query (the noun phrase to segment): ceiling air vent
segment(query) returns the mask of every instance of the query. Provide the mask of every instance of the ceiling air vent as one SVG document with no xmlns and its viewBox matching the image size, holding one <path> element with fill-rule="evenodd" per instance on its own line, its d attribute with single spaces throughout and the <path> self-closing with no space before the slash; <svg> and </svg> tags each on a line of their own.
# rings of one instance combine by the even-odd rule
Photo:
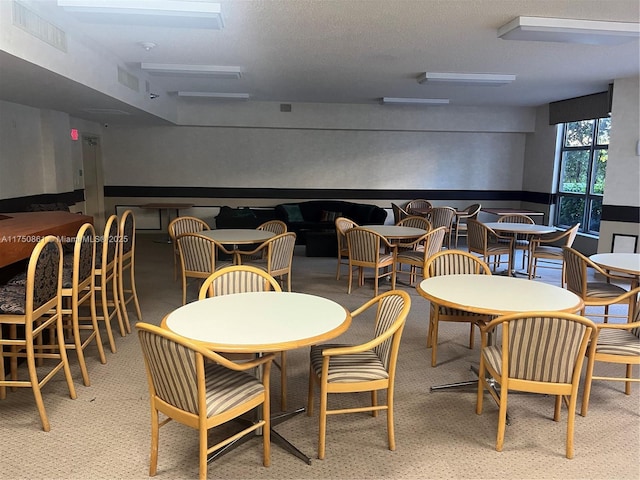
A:
<svg viewBox="0 0 640 480">
<path fill-rule="evenodd" d="M 123 85 L 137 92 L 139 91 L 139 79 L 135 76 L 124 69 L 118 65 L 118 82 Z"/>
<path fill-rule="evenodd" d="M 67 51 L 67 44 L 66 33 L 62 30 L 44 19 L 34 12 L 30 10 L 23 4 L 13 1 L 13 24 L 37 38 L 66 53 Z"/>
</svg>

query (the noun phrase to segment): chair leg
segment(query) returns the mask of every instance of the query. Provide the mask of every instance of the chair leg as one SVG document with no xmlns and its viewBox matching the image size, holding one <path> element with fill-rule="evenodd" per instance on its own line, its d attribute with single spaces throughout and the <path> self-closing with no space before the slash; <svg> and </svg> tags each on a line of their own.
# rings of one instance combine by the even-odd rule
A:
<svg viewBox="0 0 640 480">
<path fill-rule="evenodd" d="M 387 424 L 388 436 L 389 450 L 394 451 L 396 450 L 395 436 L 394 421 L 394 391 L 393 386 L 389 386 L 387 390 Z"/>
<path fill-rule="evenodd" d="M 307 403 L 307 416 L 312 416 L 313 414 L 314 391 L 315 379 L 315 374 L 312 367 L 310 367 L 309 374 L 308 390 Z"/>
<path fill-rule="evenodd" d="M 158 449 L 159 437 L 159 420 L 158 411 L 152 404 L 151 413 L 151 450 L 150 457 L 149 476 L 155 476 L 157 472 Z"/>
<path fill-rule="evenodd" d="M 632 379 L 632 370 L 633 366 L 631 364 L 627 364 L 626 367 L 626 378 L 630 379 L 631 377 Z M 625 394 L 630 396 L 631 392 L 632 381 L 627 381 L 626 383 L 625 381 Z"/>
<path fill-rule="evenodd" d="M 327 403 L 328 401 L 326 387 L 323 383 L 320 386 L 320 397 L 319 420 L 319 430 L 318 453 L 318 459 L 324 459 L 325 457 L 326 426 L 327 414 Z"/>
<path fill-rule="evenodd" d="M 43 401 L 36 370 L 36 364 L 33 355 L 33 349 L 31 352 L 27 354 L 27 363 L 29 376 L 34 397 L 41 421 L 43 431 L 48 432 L 50 431 L 50 424 L 46 412 Z M 33 346 L 27 348 L 32 348 Z"/>
<path fill-rule="evenodd" d="M 472 321 L 470 324 L 469 349 L 473 349 L 474 347 L 474 340 L 475 342 L 474 333 L 475 333 L 474 328 L 474 324 Z"/>
<path fill-rule="evenodd" d="M 431 360 L 431 366 L 434 367 L 437 365 L 437 354 L 438 332 L 438 327 L 439 321 L 436 316 L 432 327 L 431 342 L 432 353 Z"/>
<path fill-rule="evenodd" d="M 496 443 L 496 451 L 502 451 L 504 442 L 504 437 L 506 425 L 507 406 L 508 388 L 503 388 L 505 389 L 501 389 L 500 396 L 499 412 L 498 423 L 498 427 Z"/>
<path fill-rule="evenodd" d="M 199 480 L 206 480 L 207 474 L 207 436 L 207 431 L 206 427 L 199 427 Z"/>
<path fill-rule="evenodd" d="M 575 394 L 571 395 L 569 401 L 567 419 L 567 427 L 566 450 L 566 459 L 572 459 L 574 455 L 574 439 L 575 417 L 575 413 L 577 398 L 576 399 L 577 393 L 576 391 Z"/>
<path fill-rule="evenodd" d="M 286 352 L 282 351 L 280 356 L 281 384 L 281 392 L 280 407 L 282 411 L 286 411 L 287 405 L 287 372 L 286 365 L 287 359 Z"/>
</svg>

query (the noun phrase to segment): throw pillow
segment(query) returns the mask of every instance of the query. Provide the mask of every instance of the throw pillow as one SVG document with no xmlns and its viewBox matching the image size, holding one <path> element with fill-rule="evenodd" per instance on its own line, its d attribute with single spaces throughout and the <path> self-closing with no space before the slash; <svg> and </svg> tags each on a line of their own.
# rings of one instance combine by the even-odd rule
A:
<svg viewBox="0 0 640 480">
<path fill-rule="evenodd" d="M 341 212 L 334 212 L 330 211 L 322 210 L 321 215 L 321 221 L 326 222 L 331 222 L 335 221 L 335 219 L 343 215 L 342 214 Z"/>
<path fill-rule="evenodd" d="M 305 222 L 299 204 L 291 204 L 289 205 L 280 205 L 286 211 L 288 220 L 290 222 Z"/>
</svg>

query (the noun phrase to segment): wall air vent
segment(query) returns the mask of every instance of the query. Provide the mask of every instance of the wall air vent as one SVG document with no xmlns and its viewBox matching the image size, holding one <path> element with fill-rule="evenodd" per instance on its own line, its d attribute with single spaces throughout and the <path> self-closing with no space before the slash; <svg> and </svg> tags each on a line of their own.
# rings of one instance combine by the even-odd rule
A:
<svg viewBox="0 0 640 480">
<path fill-rule="evenodd" d="M 118 82 L 123 85 L 137 92 L 139 91 L 139 79 L 135 76 L 123 68 L 118 65 Z"/>
<path fill-rule="evenodd" d="M 44 19 L 21 3 L 13 1 L 13 24 L 18 27 L 37 38 L 58 49 L 66 53 L 67 51 L 67 42 L 66 33 L 62 30 Z"/>
</svg>

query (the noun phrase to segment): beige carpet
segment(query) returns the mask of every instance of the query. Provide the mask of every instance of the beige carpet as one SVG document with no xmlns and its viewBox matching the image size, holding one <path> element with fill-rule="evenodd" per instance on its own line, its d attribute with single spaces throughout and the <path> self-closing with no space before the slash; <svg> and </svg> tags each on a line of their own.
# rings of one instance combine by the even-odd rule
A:
<svg viewBox="0 0 640 480">
<path fill-rule="evenodd" d="M 276 428 L 279 432 L 314 459 L 309 466 L 273 444 L 271 468 L 262 467 L 260 441 L 252 440 L 208 466 L 209 478 L 240 479 L 374 479 L 477 478 L 640 479 L 640 399 L 636 385 L 631 396 L 624 396 L 622 383 L 594 383 L 588 417 L 576 416 L 574 460 L 565 459 L 566 409 L 560 423 L 552 422 L 553 398 L 536 395 L 511 395 L 508 403 L 513 425 L 507 427 L 503 453 L 494 451 L 498 409 L 488 395 L 482 416 L 475 415 L 475 390 L 430 393 L 429 386 L 474 378 L 469 366 L 478 361 L 478 348 L 467 349 L 468 326 L 445 324 L 441 327 L 438 367 L 430 368 L 430 350 L 425 347 L 428 305 L 412 288 L 401 286 L 411 293 L 413 304 L 401 344 L 396 391 L 396 452 L 387 450 L 385 414 L 373 419 L 368 413 L 334 416 L 328 420 L 326 460 L 316 460 L 317 418 L 299 415 Z M 137 336 L 116 336 L 118 353 L 107 352 L 107 365 L 100 365 L 95 349 L 87 350 L 91 387 L 83 387 L 74 351 L 69 353 L 79 398 L 70 400 L 61 374 L 42 391 L 51 424 L 51 432 L 43 433 L 30 389 L 10 392 L 0 404 L 0 479 L 121 479 L 147 478 L 150 434 L 147 385 Z M 181 302 L 180 284 L 172 280 L 173 270 L 171 245 L 155 243 L 153 235 L 138 235 L 137 273 L 139 294 L 145 322 L 156 324 Z M 302 249 L 294 257 L 293 289 L 332 298 L 351 310 L 361 305 L 373 295 L 371 283 L 346 295 L 346 277 L 335 281 L 335 259 L 305 257 Z M 158 479 L 197 478 L 197 432 L 173 422 L 160 430 Z M 306 405 L 308 348 L 289 352 L 289 405 L 293 407 Z M 359 318 L 341 341 L 361 341 L 371 334 L 371 318 Z M 335 397 L 334 402 L 348 404 L 369 399 L 367 394 Z M 558 272 L 545 270 L 543 281 L 557 282 Z M 279 390 L 277 373 L 272 380 L 274 397 Z M 272 406 L 280 405 L 275 397 Z"/>
</svg>

